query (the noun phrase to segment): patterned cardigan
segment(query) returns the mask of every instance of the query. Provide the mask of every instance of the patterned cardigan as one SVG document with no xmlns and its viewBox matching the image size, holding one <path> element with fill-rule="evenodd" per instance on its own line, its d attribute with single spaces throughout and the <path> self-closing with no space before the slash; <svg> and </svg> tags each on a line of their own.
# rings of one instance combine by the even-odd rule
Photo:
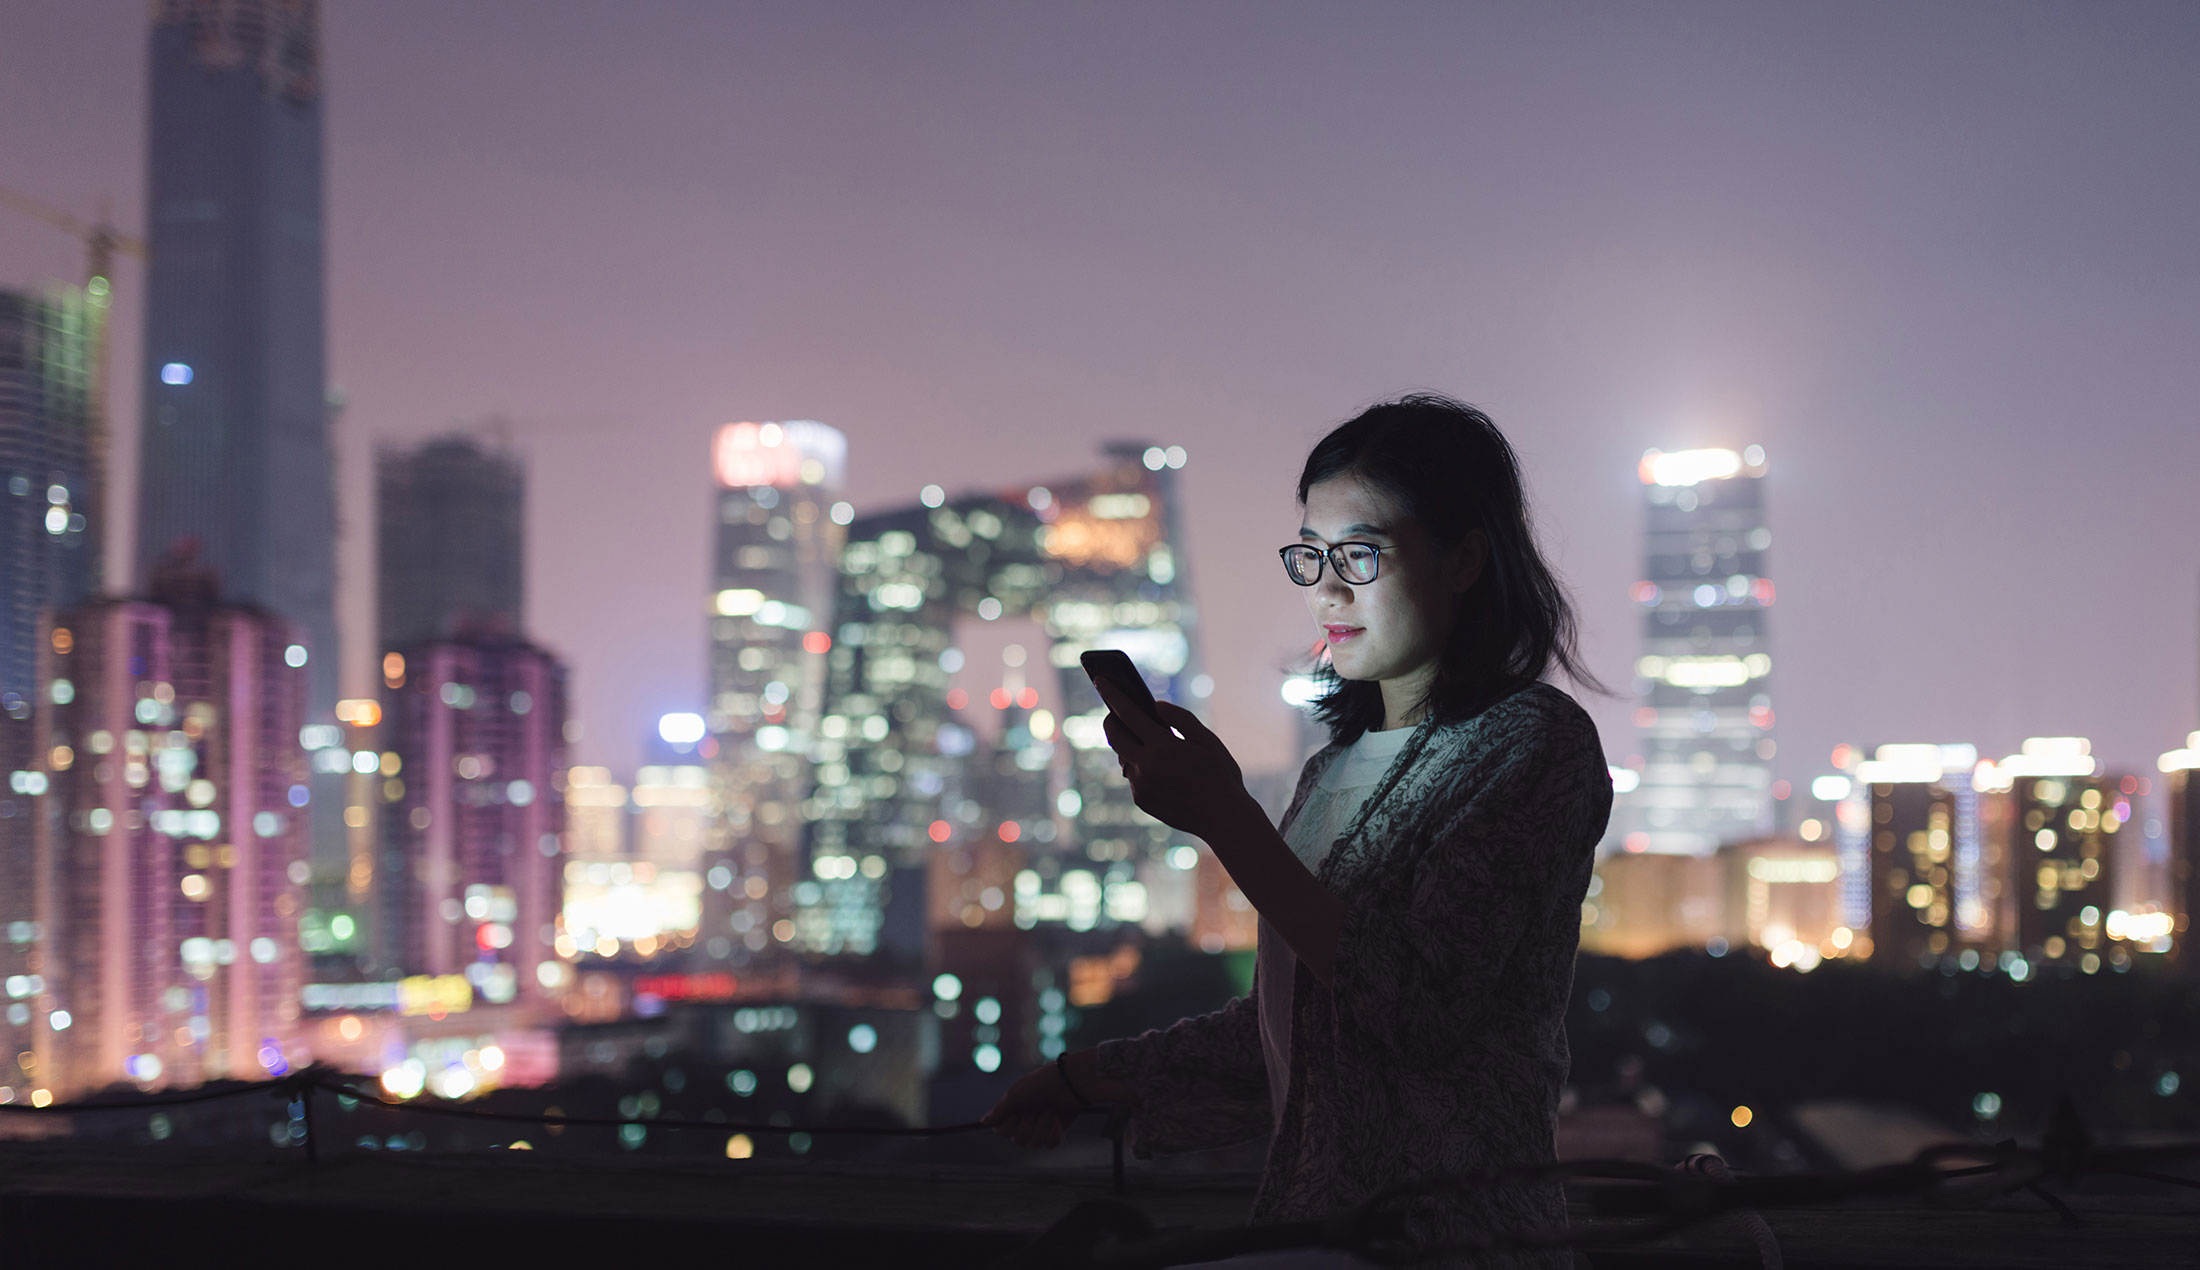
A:
<svg viewBox="0 0 2200 1270">
<path fill-rule="evenodd" d="M 1289 1084 L 1281 1119 L 1274 1119 L 1258 1026 L 1258 988 L 1215 1011 L 1096 1048 L 1096 1070 L 1137 1093 L 1128 1126 L 1139 1158 L 1218 1146 L 1274 1133 L 1250 1218 L 1257 1222 L 1314 1218 L 1348 1208 L 1396 1181 L 1552 1161 L 1557 1106 L 1570 1061 L 1563 1020 L 1571 989 L 1583 901 L 1613 793 L 1594 723 L 1567 693 L 1538 682 L 1461 723 L 1424 722 L 1316 873 L 1345 907 L 1330 987 L 1295 962 Z M 1484 1192 L 1436 1212 L 1425 1236 L 1467 1240 L 1565 1225 L 1563 1192 L 1556 1183 Z M 1283 823 L 1287 829 L 1340 746 L 1332 744 L 1308 760 Z M 1560 1252 L 1423 1263 L 1472 1266 L 1565 1267 L 1572 1259 Z"/>
</svg>

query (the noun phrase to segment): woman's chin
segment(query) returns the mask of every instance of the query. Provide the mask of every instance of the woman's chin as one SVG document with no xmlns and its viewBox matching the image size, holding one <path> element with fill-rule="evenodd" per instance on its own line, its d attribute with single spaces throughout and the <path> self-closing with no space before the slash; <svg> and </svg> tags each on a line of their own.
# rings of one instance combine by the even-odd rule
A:
<svg viewBox="0 0 2200 1270">
<path fill-rule="evenodd" d="M 1347 681 L 1362 682 L 1378 677 L 1369 673 L 1358 650 L 1349 648 L 1340 649 L 1333 645 L 1330 649 L 1330 669 L 1339 678 Z"/>
</svg>

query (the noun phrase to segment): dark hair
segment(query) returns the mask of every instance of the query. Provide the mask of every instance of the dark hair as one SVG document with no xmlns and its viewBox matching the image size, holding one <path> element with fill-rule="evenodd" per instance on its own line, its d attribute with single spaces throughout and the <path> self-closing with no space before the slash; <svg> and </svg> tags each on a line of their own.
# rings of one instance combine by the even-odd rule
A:
<svg viewBox="0 0 2200 1270">
<path fill-rule="evenodd" d="M 1422 707 L 1443 722 L 1471 718 L 1501 698 L 1558 670 L 1594 691 L 1608 691 L 1584 667 L 1577 646 L 1577 620 L 1568 596 L 1536 545 L 1516 453 L 1489 417 L 1479 409 L 1440 394 L 1416 393 L 1372 406 L 1327 434 L 1308 455 L 1296 492 L 1302 507 L 1313 485 L 1350 474 L 1387 497 L 1442 545 L 1456 545 L 1477 529 L 1487 537 L 1487 557 L 1481 577 L 1461 596 L 1459 617 Z M 1385 719 L 1379 684 L 1339 678 L 1325 659 L 1314 673 L 1325 691 L 1312 708 L 1337 743 L 1349 743 Z"/>
</svg>

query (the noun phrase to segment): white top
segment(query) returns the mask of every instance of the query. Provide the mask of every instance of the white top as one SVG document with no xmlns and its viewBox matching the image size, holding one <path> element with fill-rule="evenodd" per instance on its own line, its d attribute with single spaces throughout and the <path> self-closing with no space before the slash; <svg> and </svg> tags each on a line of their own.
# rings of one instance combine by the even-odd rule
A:
<svg viewBox="0 0 2200 1270">
<path fill-rule="evenodd" d="M 1317 870 L 1335 842 L 1349 829 L 1361 806 L 1403 750 L 1415 729 L 1405 727 L 1366 732 L 1331 762 L 1284 835 L 1288 845 L 1309 870 Z M 1264 917 L 1259 922 L 1255 972 L 1261 1037 L 1274 1115 L 1280 1120 L 1288 1089 L 1290 1065 L 1290 1029 L 1297 957 Z"/>
</svg>

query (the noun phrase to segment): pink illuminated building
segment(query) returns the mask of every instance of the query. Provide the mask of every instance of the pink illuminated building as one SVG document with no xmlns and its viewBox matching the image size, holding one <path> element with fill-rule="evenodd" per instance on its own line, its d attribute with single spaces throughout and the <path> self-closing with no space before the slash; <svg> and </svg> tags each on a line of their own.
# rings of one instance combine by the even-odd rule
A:
<svg viewBox="0 0 2200 1270">
<path fill-rule="evenodd" d="M 307 882 L 307 770 L 300 737 L 308 689 L 307 652 L 293 626 L 259 610 L 220 603 L 211 577 L 173 563 L 155 571 L 150 601 L 102 601 L 56 615 L 41 643 L 40 683 L 50 683 L 51 706 L 38 714 L 36 745 L 48 774 L 33 842 L 40 930 L 34 1076 L 40 1086 L 63 1098 L 121 1081 L 145 1087 L 264 1076 L 297 1061 L 303 964 L 296 934 Z"/>
<path fill-rule="evenodd" d="M 490 1003 L 553 1001 L 564 980 L 566 959 L 560 955 L 566 746 L 566 669 L 552 654 L 519 639 L 485 636 L 420 644 L 388 655 L 384 664 L 382 798 L 378 958 L 386 975 L 465 976 L 476 995 Z"/>
</svg>

